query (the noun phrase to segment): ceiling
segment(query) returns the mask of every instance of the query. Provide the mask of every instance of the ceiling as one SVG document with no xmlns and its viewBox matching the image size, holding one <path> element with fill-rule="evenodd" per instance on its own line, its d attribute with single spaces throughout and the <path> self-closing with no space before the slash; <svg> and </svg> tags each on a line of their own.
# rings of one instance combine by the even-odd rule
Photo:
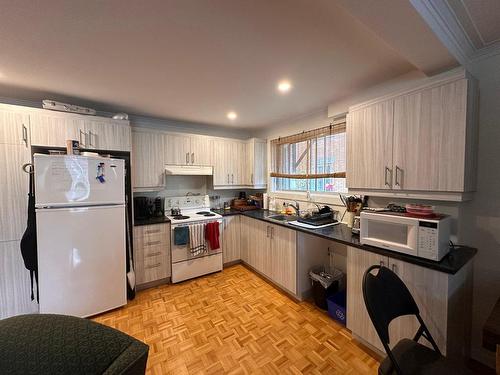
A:
<svg viewBox="0 0 500 375">
<path fill-rule="evenodd" d="M 0 19 L 0 96 L 31 100 L 53 98 L 110 111 L 125 111 L 132 114 L 210 124 L 250 128 L 261 127 L 324 107 L 334 101 L 417 68 L 430 71 L 456 63 L 441 45 L 428 34 L 430 29 L 414 13 L 409 2 L 404 2 L 403 12 L 413 18 L 405 22 L 397 21 L 399 12 L 393 12 L 385 19 L 386 27 L 382 27 L 383 7 L 371 18 L 362 8 L 348 7 L 345 1 L 323 0 L 205 0 L 149 0 L 145 2 L 129 0 L 85 1 L 39 0 L 2 1 Z M 394 38 L 395 30 L 408 28 L 409 23 L 426 35 L 431 49 L 414 54 L 402 38 Z M 290 79 L 294 88 L 286 96 L 277 92 L 276 87 L 278 80 Z M 226 113 L 231 110 L 238 112 L 236 121 L 227 120 Z M 432 62 L 421 55 L 434 56 Z"/>
<path fill-rule="evenodd" d="M 457 18 L 474 45 L 478 49 L 500 42 L 500 0 L 464 0 L 458 1 L 448 1 L 448 3 L 453 10 Z"/>
</svg>

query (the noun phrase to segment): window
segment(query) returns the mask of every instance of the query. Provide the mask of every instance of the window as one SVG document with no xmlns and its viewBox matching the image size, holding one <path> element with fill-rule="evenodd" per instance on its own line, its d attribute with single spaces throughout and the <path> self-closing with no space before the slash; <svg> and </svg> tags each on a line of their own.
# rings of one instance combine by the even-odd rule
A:
<svg viewBox="0 0 500 375">
<path fill-rule="evenodd" d="M 322 128 L 287 137 L 271 140 L 272 162 L 272 169 L 271 176 L 274 191 L 299 191 L 322 192 L 347 192 L 345 179 L 346 161 L 346 132 L 345 121 Z"/>
</svg>

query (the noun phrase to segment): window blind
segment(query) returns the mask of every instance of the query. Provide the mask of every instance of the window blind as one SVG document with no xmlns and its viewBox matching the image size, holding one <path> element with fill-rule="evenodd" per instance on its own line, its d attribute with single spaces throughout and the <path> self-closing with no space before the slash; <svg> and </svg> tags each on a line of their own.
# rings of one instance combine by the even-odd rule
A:
<svg viewBox="0 0 500 375">
<path fill-rule="evenodd" d="M 332 123 L 328 126 L 285 137 L 278 138 L 271 141 L 271 148 L 272 160 L 270 177 L 290 179 L 312 179 L 335 178 L 345 178 L 345 138 L 346 126 L 345 119 Z"/>
</svg>

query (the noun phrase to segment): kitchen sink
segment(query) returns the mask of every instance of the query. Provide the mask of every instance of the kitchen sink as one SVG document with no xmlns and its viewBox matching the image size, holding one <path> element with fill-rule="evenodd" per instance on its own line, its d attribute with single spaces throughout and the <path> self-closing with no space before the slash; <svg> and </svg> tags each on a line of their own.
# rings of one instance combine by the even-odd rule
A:
<svg viewBox="0 0 500 375">
<path fill-rule="evenodd" d="M 272 215 L 267 217 L 269 219 L 284 222 L 294 221 L 297 220 L 297 216 L 291 215 L 287 215 L 280 214 L 276 215 Z"/>
</svg>

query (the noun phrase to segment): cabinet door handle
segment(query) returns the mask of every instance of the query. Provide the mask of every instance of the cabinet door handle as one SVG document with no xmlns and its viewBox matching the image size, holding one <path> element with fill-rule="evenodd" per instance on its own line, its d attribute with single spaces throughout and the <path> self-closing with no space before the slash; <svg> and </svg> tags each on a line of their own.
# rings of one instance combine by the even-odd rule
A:
<svg viewBox="0 0 500 375">
<path fill-rule="evenodd" d="M 384 176 L 385 184 L 386 186 L 390 186 L 390 182 L 388 180 L 388 174 L 391 170 L 386 166 L 384 172 Z"/>
<path fill-rule="evenodd" d="M 145 256 L 146 257 L 152 257 L 157 256 L 163 254 L 160 252 L 153 252 L 155 253 L 150 253 Z"/>
<path fill-rule="evenodd" d="M 231 183 L 234 184 L 234 174 L 231 174 Z"/>
<path fill-rule="evenodd" d="M 157 240 L 159 241 L 152 241 L 145 243 L 146 246 L 150 246 L 157 245 L 161 243 L 161 241 Z"/>
<path fill-rule="evenodd" d="M 227 174 L 227 183 L 228 185 L 230 180 L 229 179 L 229 174 Z"/>
<path fill-rule="evenodd" d="M 396 264 L 393 263 L 391 267 L 393 272 L 396 273 L 397 273 L 397 268 Z"/>
<path fill-rule="evenodd" d="M 251 184 L 253 184 L 254 183 L 253 172 L 251 175 Z"/>
<path fill-rule="evenodd" d="M 27 128 L 23 123 L 22 128 L 22 135 L 23 143 L 24 141 L 26 148 L 28 145 L 28 135 Z"/>
<path fill-rule="evenodd" d="M 160 233 L 161 230 L 159 229 L 154 229 L 152 230 L 145 230 L 144 234 L 145 233 L 147 234 Z"/>
<path fill-rule="evenodd" d="M 266 237 L 269 238 L 269 231 L 270 227 L 268 225 L 266 228 Z"/>
<path fill-rule="evenodd" d="M 80 145 L 81 145 L 85 146 L 85 139 L 86 135 L 80 128 L 79 130 L 79 137 Z M 82 138 L 82 133 L 84 136 L 83 141 Z"/>
<path fill-rule="evenodd" d="M 146 268 L 144 269 L 149 269 L 156 268 L 161 266 L 161 263 L 156 263 L 156 264 L 144 267 Z"/>
<path fill-rule="evenodd" d="M 395 168 L 395 184 L 396 186 L 400 186 L 399 177 L 398 171 L 401 171 L 402 173 L 402 169 L 400 169 L 397 165 Z"/>
<path fill-rule="evenodd" d="M 189 153 L 186 153 L 186 164 L 189 164 Z"/>
<path fill-rule="evenodd" d="M 90 147 L 95 147 L 95 146 L 92 142 L 92 138 L 93 134 L 92 131 L 89 130 L 88 135 L 89 139 L 88 144 Z"/>
<path fill-rule="evenodd" d="M 273 226 L 269 227 L 271 228 L 271 239 L 275 238 L 274 237 L 274 227 Z"/>
<path fill-rule="evenodd" d="M 191 164 L 194 164 L 194 153 L 195 152 L 191 153 Z"/>
</svg>

